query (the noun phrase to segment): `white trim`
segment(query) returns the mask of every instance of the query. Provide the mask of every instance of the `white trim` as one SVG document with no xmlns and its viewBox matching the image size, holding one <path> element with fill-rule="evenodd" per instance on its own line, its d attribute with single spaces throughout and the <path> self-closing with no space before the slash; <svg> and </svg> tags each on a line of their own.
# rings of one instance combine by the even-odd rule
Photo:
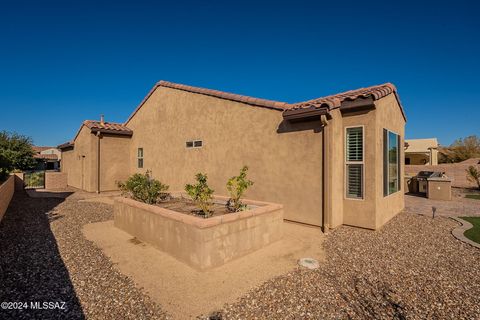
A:
<svg viewBox="0 0 480 320">
<path fill-rule="evenodd" d="M 365 125 L 355 125 L 353 126 L 348 126 L 344 127 L 344 147 L 343 145 L 344 153 L 344 199 L 346 200 L 365 201 Z M 362 161 L 347 161 L 347 129 L 354 128 L 359 128 L 362 127 Z M 362 187 L 361 185 L 362 191 L 362 197 L 358 198 L 348 197 L 347 194 L 347 165 L 351 164 L 357 164 L 361 165 L 362 169 Z"/>
</svg>

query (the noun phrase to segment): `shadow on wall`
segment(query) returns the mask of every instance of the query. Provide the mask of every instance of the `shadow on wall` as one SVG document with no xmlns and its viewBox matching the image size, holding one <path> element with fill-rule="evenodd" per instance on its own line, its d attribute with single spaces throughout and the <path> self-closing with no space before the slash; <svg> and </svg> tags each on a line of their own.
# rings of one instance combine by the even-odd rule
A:
<svg viewBox="0 0 480 320">
<path fill-rule="evenodd" d="M 318 116 L 316 119 L 313 119 L 309 121 L 289 121 L 283 120 L 279 125 L 277 129 L 277 133 L 284 133 L 302 131 L 309 130 L 313 130 L 314 133 L 318 133 L 322 131 L 323 127 L 320 121 Z"/>
<path fill-rule="evenodd" d="M 63 218 L 52 210 L 64 200 L 62 199 L 29 199 L 25 192 L 17 191 L 14 196 L 6 213 L 0 224 L 0 302 L 27 302 L 29 308 L 24 310 L 8 309 L 3 308 L 0 312 L 3 318 L 20 319 L 24 318 L 45 319 L 85 319 L 84 314 L 70 279 L 69 274 L 60 255 L 55 238 L 50 228 L 50 221 Z M 65 310 L 53 309 L 36 310 L 31 308 L 30 302 L 59 302 L 60 307 L 64 301 Z"/>
</svg>

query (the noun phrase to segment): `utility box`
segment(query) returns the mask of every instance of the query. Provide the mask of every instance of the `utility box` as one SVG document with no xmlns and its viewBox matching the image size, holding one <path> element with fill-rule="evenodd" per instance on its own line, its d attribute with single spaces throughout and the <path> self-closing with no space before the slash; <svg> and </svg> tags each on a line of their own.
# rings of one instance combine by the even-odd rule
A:
<svg viewBox="0 0 480 320">
<path fill-rule="evenodd" d="M 451 180 L 444 176 L 445 177 L 433 177 L 427 179 L 427 198 L 434 200 L 451 200 Z"/>
</svg>

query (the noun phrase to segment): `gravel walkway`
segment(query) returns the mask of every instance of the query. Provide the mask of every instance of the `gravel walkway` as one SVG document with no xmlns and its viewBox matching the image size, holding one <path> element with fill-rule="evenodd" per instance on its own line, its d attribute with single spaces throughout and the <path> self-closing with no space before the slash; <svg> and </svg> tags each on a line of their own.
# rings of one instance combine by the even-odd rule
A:
<svg viewBox="0 0 480 320">
<path fill-rule="evenodd" d="M 328 235 L 325 243 L 327 254 L 327 261 L 314 271 L 298 270 L 271 280 L 247 295 L 234 304 L 225 306 L 219 313 L 226 319 L 434 319 L 480 319 L 480 251 L 455 239 L 450 232 L 457 224 L 450 219 L 443 217 L 431 218 L 410 213 L 401 213 L 379 231 L 375 232 L 349 227 L 340 227 Z"/>
<path fill-rule="evenodd" d="M 47 198 L 32 199 L 21 193 L 16 193 L 8 210 L 0 224 L 0 302 L 59 302 L 59 307 L 64 301 L 66 310 L 34 310 L 30 308 L 23 310 L 10 310 L 0 309 L 0 319 L 66 319 L 163 319 L 167 318 L 164 312 L 134 285 L 131 280 L 115 270 L 113 265 L 98 248 L 84 238 L 80 230 L 84 224 L 112 219 L 112 207 L 104 204 L 81 202 L 74 200 L 67 200 Z"/>
</svg>

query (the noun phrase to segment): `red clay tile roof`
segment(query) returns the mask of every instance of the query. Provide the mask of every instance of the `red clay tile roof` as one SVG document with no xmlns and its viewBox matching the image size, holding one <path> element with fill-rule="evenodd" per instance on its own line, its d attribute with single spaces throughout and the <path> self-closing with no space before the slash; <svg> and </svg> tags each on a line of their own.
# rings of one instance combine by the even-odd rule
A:
<svg viewBox="0 0 480 320">
<path fill-rule="evenodd" d="M 376 100 L 386 96 L 396 91 L 394 85 L 390 83 L 374 86 L 349 91 L 337 94 L 331 95 L 293 104 L 291 108 L 294 109 L 307 108 L 314 107 L 318 108 L 327 106 L 330 109 L 332 109 L 340 106 L 341 103 L 346 100 L 353 100 L 361 97 L 366 98 L 372 96 Z"/>
<path fill-rule="evenodd" d="M 402 114 L 405 119 L 405 113 L 398 97 L 396 88 L 391 82 L 379 85 L 371 86 L 366 88 L 362 88 L 328 96 L 318 98 L 311 100 L 290 105 L 290 109 L 294 110 L 312 108 L 327 108 L 330 110 L 340 107 L 341 103 L 344 101 L 354 100 L 358 98 L 365 98 L 372 97 L 375 101 L 391 94 L 394 94 L 400 106 Z"/>
<path fill-rule="evenodd" d="M 215 90 L 179 84 L 161 80 L 155 84 L 155 85 L 137 107 L 124 124 L 126 125 L 133 117 L 153 93 L 158 87 L 165 87 L 200 94 L 233 101 L 239 102 L 247 104 L 254 106 L 267 108 L 276 110 L 283 111 L 289 108 L 289 104 L 288 103 L 264 99 L 257 98 Z"/>
<path fill-rule="evenodd" d="M 34 158 L 39 159 L 58 160 L 58 156 L 55 154 L 36 154 L 35 153 Z"/>
<path fill-rule="evenodd" d="M 130 135 L 134 132 L 126 126 L 120 123 L 107 122 L 103 122 L 92 120 L 86 120 L 82 123 L 93 132 L 99 131 L 109 133 Z"/>
</svg>

